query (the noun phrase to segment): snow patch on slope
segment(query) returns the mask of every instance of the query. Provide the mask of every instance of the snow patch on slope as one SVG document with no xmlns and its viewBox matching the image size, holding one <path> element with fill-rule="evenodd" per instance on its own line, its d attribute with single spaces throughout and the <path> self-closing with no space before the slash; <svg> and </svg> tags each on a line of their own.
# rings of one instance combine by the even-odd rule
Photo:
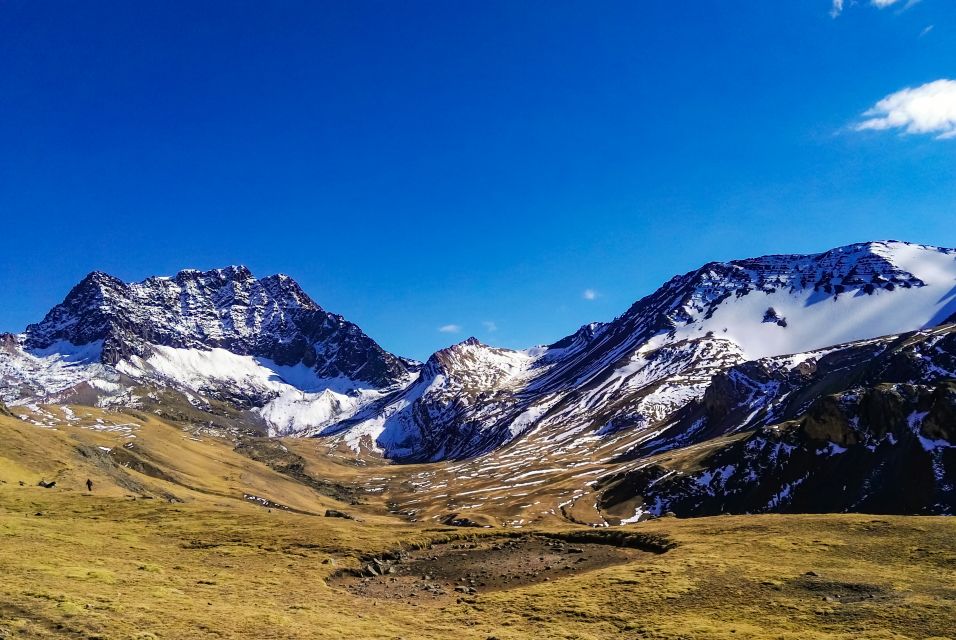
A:
<svg viewBox="0 0 956 640">
<path fill-rule="evenodd" d="M 156 346 L 153 354 L 145 360 L 135 357 L 118 364 L 117 369 L 134 378 L 161 379 L 179 388 L 185 388 L 197 393 L 220 393 L 224 391 L 248 397 L 253 405 L 262 405 L 254 410 L 267 422 L 272 436 L 295 434 L 304 431 L 320 429 L 350 417 L 370 402 L 387 393 L 346 378 L 321 378 L 307 365 L 282 366 L 264 358 L 234 354 L 224 349 L 201 350 Z"/>
<path fill-rule="evenodd" d="M 102 340 L 83 345 L 75 345 L 66 341 L 59 341 L 44 349 L 25 351 L 18 343 L 0 351 L 0 399 L 9 405 L 23 404 L 52 399 L 56 396 L 85 383 L 93 385 L 97 380 L 103 384 L 112 384 L 117 378 L 116 373 L 99 363 L 102 346 Z M 17 337 L 22 341 L 22 336 Z"/>
<path fill-rule="evenodd" d="M 919 278 L 925 286 L 896 286 L 892 290 L 877 288 L 868 294 L 862 289 L 849 290 L 843 293 L 829 293 L 812 288 L 778 288 L 774 291 L 750 290 L 739 296 L 732 296 L 721 302 L 708 318 L 701 312 L 691 313 L 691 321 L 677 330 L 675 339 L 694 338 L 710 332 L 738 343 L 747 360 L 786 354 L 807 352 L 838 344 L 919 329 L 938 324 L 956 312 L 956 255 L 933 248 L 894 242 L 890 243 L 872 243 L 870 251 L 885 258 L 901 269 Z M 787 320 L 785 327 L 762 321 L 769 307 Z"/>
</svg>

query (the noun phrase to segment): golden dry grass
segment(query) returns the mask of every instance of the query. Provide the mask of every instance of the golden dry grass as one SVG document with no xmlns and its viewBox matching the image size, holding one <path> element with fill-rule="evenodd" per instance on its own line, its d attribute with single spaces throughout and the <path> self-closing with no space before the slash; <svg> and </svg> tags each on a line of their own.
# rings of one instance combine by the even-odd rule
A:
<svg viewBox="0 0 956 640">
<path fill-rule="evenodd" d="M 194 436 L 152 418 L 138 420 L 134 438 L 77 423 L 51 430 L 0 417 L 0 616 L 0 637 L 45 638 L 454 638 L 458 639 L 575 638 L 940 638 L 952 635 L 956 611 L 956 521 L 947 518 L 850 515 L 810 516 L 737 516 L 689 520 L 663 519 L 632 526 L 633 530 L 664 534 L 679 544 L 674 550 L 626 564 L 508 590 L 480 593 L 475 601 L 428 607 L 362 598 L 327 586 L 325 579 L 339 568 L 357 565 L 358 556 L 448 536 L 445 532 L 389 516 L 380 497 L 361 506 L 344 505 L 234 452 L 229 441 Z M 78 446 L 121 447 L 132 440 L 136 453 L 169 476 L 160 480 L 130 468 L 110 469 L 78 452 Z M 346 481 L 352 472 L 346 464 L 310 458 L 311 472 Z M 301 511 L 270 510 L 244 499 L 244 494 L 258 495 Z M 129 415 L 91 410 L 91 420 L 131 422 Z M 316 516 L 327 507 L 345 509 L 358 521 Z M 36 487 L 39 478 L 58 480 L 55 490 Z M 842 593 L 865 594 L 861 601 L 833 599 Z M 489 535 L 495 530 L 459 530 L 461 535 Z M 82 483 L 89 476 L 97 483 L 89 496 Z"/>
</svg>

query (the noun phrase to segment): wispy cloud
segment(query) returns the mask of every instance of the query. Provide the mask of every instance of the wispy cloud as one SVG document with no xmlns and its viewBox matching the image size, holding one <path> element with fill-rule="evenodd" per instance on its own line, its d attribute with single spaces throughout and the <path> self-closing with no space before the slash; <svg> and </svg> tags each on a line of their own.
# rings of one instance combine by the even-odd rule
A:
<svg viewBox="0 0 956 640">
<path fill-rule="evenodd" d="M 830 15 L 835 18 L 842 14 L 847 3 L 843 0 L 832 0 Z M 869 0 L 868 4 L 877 8 L 882 9 L 901 3 L 903 0 Z M 921 0 L 908 0 L 903 8 L 904 10 L 919 2 Z M 854 0 L 850 0 L 850 5 L 857 4 Z"/>
<path fill-rule="evenodd" d="M 856 131 L 873 130 L 900 130 L 908 134 L 933 134 L 938 139 L 956 138 L 956 80 L 941 79 L 915 87 L 906 88 L 886 96 L 863 114 L 865 119 L 856 125 Z"/>
<path fill-rule="evenodd" d="M 487 332 L 497 332 L 498 328 L 495 322 L 491 321 L 484 321 L 482 324 Z"/>
<path fill-rule="evenodd" d="M 455 324 L 447 324 L 439 327 L 437 331 L 444 333 L 460 333 L 462 329 L 461 325 Z"/>
<path fill-rule="evenodd" d="M 920 32 L 919 37 L 921 38 L 925 36 L 933 30 L 935 25 L 931 24 L 926 27 Z"/>
<path fill-rule="evenodd" d="M 583 291 L 582 296 L 586 300 L 594 300 L 599 297 L 599 293 L 594 289 L 588 288 Z"/>
</svg>

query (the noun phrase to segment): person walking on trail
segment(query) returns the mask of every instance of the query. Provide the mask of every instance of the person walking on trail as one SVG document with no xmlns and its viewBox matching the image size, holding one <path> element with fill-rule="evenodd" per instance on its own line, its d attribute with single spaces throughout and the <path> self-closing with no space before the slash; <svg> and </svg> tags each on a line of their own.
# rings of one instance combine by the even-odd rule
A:
<svg viewBox="0 0 956 640">
<path fill-rule="evenodd" d="M 93 483 L 91 479 L 87 479 L 86 484 L 88 491 L 90 492 L 92 491 Z"/>
</svg>

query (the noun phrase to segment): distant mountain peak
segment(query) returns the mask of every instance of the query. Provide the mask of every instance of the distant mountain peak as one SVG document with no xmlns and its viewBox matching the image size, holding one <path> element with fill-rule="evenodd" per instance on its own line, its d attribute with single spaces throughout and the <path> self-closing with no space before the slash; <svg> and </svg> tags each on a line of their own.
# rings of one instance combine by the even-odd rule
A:
<svg viewBox="0 0 956 640">
<path fill-rule="evenodd" d="M 279 274 L 257 280 L 246 266 L 239 265 L 203 271 L 188 268 L 171 277 L 151 277 L 137 283 L 128 283 L 101 271 L 90 272 L 41 322 L 26 327 L 26 349 L 47 349 L 61 341 L 79 346 L 102 341 L 102 361 L 110 365 L 135 356 L 148 359 L 155 346 L 204 350 L 222 348 L 237 354 L 261 357 L 285 366 L 304 364 L 325 378 L 352 377 L 385 388 L 408 375 L 407 362 L 385 351 L 355 325 L 338 315 L 326 312 L 308 296 L 292 278 Z"/>
</svg>

